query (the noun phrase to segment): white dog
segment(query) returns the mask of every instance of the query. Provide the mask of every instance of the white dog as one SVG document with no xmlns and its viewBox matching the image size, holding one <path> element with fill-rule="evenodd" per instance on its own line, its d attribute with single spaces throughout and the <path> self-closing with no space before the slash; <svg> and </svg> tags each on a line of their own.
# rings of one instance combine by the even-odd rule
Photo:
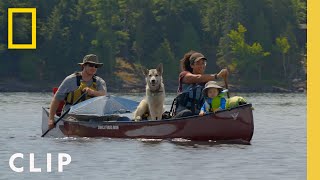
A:
<svg viewBox="0 0 320 180">
<path fill-rule="evenodd" d="M 137 121 L 141 120 L 144 115 L 148 113 L 148 119 L 155 120 L 161 120 L 162 118 L 162 114 L 164 110 L 165 90 L 163 82 L 162 73 L 163 75 L 163 67 L 161 63 L 156 67 L 158 68 L 154 69 L 144 69 L 143 72 L 145 76 L 146 84 L 146 97 L 141 101 L 136 110 L 134 113 L 134 119 Z"/>
</svg>

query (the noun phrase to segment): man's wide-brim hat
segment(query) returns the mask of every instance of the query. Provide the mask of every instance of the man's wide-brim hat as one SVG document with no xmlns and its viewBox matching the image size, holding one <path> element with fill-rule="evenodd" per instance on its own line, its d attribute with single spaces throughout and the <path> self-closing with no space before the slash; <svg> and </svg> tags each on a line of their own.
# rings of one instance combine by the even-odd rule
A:
<svg viewBox="0 0 320 180">
<path fill-rule="evenodd" d="M 99 60 L 97 55 L 93 54 L 89 54 L 87 55 L 83 58 L 83 62 L 81 63 L 77 63 L 80 65 L 84 65 L 89 63 L 92 64 L 96 64 L 97 66 L 97 68 L 99 68 L 103 66 L 103 63 L 99 63 Z"/>
<path fill-rule="evenodd" d="M 205 87 L 202 92 L 206 95 L 207 94 L 207 90 L 210 88 L 216 88 L 221 90 L 224 88 L 222 87 L 217 84 L 218 83 L 214 81 L 210 81 L 206 83 L 205 86 Z"/>
</svg>

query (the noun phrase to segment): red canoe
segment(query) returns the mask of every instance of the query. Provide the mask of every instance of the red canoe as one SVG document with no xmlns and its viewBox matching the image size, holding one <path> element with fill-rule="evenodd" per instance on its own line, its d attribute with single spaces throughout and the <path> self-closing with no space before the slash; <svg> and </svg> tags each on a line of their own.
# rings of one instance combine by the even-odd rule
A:
<svg viewBox="0 0 320 180">
<path fill-rule="evenodd" d="M 69 116 L 65 116 L 63 120 L 58 123 L 56 128 L 53 129 L 47 134 L 52 136 L 59 137 L 65 136 L 70 137 L 99 137 L 122 138 L 134 138 L 157 139 L 167 139 L 180 138 L 190 140 L 206 141 L 211 140 L 215 141 L 224 140 L 241 140 L 249 143 L 253 137 L 254 127 L 252 109 L 252 104 L 247 104 L 230 110 L 221 111 L 217 113 L 213 113 L 203 116 L 193 116 L 161 120 L 136 122 L 132 121 L 117 121 L 113 118 L 117 116 L 99 117 Z M 42 132 L 47 131 L 48 110 L 47 108 L 43 108 L 42 119 Z"/>
</svg>

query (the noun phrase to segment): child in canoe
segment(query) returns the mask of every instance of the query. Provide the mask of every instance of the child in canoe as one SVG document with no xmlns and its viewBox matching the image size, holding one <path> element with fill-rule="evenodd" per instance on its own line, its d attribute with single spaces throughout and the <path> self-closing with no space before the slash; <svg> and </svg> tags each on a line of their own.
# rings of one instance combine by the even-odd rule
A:
<svg viewBox="0 0 320 180">
<path fill-rule="evenodd" d="M 228 90 L 224 90 L 223 92 L 223 88 L 220 86 L 214 81 L 210 81 L 205 84 L 205 88 L 203 89 L 203 93 L 205 97 L 205 101 L 200 111 L 199 115 L 202 116 L 210 112 L 216 112 L 225 109 L 226 103 L 225 92 Z"/>
</svg>

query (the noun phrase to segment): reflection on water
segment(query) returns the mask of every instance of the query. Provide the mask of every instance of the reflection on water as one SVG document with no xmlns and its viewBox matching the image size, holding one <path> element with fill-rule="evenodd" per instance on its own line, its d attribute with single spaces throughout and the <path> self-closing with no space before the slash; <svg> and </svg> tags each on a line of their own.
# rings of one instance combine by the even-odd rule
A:
<svg viewBox="0 0 320 180">
<path fill-rule="evenodd" d="M 196 148 L 200 146 L 204 146 L 202 147 L 208 146 L 208 147 L 224 145 L 236 145 L 234 144 L 243 145 L 251 145 L 249 142 L 241 140 L 229 140 L 211 141 L 213 140 L 205 141 L 195 141 L 179 138 L 175 138 L 170 140 L 156 139 L 135 139 L 142 142 L 146 144 L 146 145 L 150 144 L 151 145 L 156 145 L 164 142 L 171 143 L 178 146 L 192 147 Z"/>
<path fill-rule="evenodd" d="M 306 94 L 277 94 L 259 93 L 241 94 L 231 93 L 237 95 L 243 96 L 253 104 L 254 110 L 255 131 L 250 145 L 234 142 L 197 142 L 180 139 L 166 140 L 91 138 L 41 138 L 41 106 L 49 106 L 51 98 L 51 93 L 0 93 L 1 128 L 0 135 L 0 179 L 115 179 L 131 179 L 135 180 L 146 179 L 209 179 L 238 180 L 257 179 L 261 180 L 278 179 L 299 180 L 306 178 Z M 57 173 L 57 153 L 69 153 L 73 160 L 63 173 Z M 8 165 L 9 157 L 18 152 L 25 154 L 25 158 L 16 161 L 16 166 L 25 166 L 25 173 L 14 173 Z M 42 173 L 29 173 L 29 153 L 35 153 L 35 166 L 43 169 Z M 52 173 L 46 173 L 46 153 L 52 153 L 53 158 Z M 143 94 L 119 94 L 137 101 L 142 100 Z M 166 109 L 170 108 L 174 96 L 169 94 L 166 98 Z"/>
<path fill-rule="evenodd" d="M 226 141 L 183 141 L 170 141 L 170 142 L 175 144 L 176 145 L 182 146 L 195 147 L 195 148 L 201 146 L 206 146 L 211 147 L 215 146 L 228 145 L 232 145 L 232 146 L 237 144 L 240 145 L 250 145 L 250 143 L 246 141 L 238 140 L 230 140 Z"/>
</svg>

